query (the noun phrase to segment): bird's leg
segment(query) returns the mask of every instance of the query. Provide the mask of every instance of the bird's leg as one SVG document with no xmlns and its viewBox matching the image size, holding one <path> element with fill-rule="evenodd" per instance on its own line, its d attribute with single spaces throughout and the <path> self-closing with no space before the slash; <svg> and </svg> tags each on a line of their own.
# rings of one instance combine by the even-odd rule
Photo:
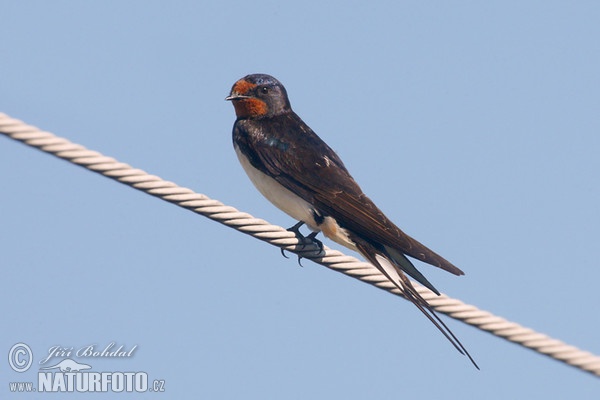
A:
<svg viewBox="0 0 600 400">
<path fill-rule="evenodd" d="M 319 248 L 319 252 L 323 250 L 323 245 L 321 241 L 315 238 L 320 231 L 311 232 L 308 236 L 304 236 L 299 230 L 301 226 L 305 224 L 303 221 L 299 221 L 299 222 L 287 230 L 295 233 L 296 237 L 301 244 L 301 251 L 307 246 L 313 244 Z"/>
<path fill-rule="evenodd" d="M 293 232 L 301 245 L 300 250 L 303 250 L 307 245 L 312 244 L 318 245 L 319 250 L 319 254 L 323 249 L 323 245 L 321 241 L 315 238 L 320 231 L 313 232 L 307 236 L 304 236 L 300 231 L 300 227 L 305 223 L 302 221 L 300 221 L 293 226 L 287 229 L 287 231 Z M 302 256 L 298 255 L 298 262 L 300 266 L 302 266 L 301 262 Z M 284 249 L 280 249 L 282 254 L 285 258 L 289 258 L 285 254 Z"/>
<path fill-rule="evenodd" d="M 319 248 L 319 252 L 320 254 L 323 250 L 323 244 L 321 240 L 316 239 L 316 237 L 320 231 L 314 231 L 307 236 L 306 239 L 308 239 Z"/>
<path fill-rule="evenodd" d="M 323 245 L 321 241 L 315 238 L 318 235 L 319 231 L 313 231 L 315 232 L 311 232 L 308 236 L 304 237 L 303 235 L 302 240 L 303 241 L 301 249 L 303 250 L 308 244 L 313 244 L 317 246 L 319 250 L 317 254 L 320 254 L 323 250 Z M 301 261 L 303 257 L 300 255 L 298 255 L 298 264 L 302 267 Z"/>
<path fill-rule="evenodd" d="M 296 234 L 296 237 L 301 238 L 303 239 L 304 237 L 300 231 L 299 229 L 306 223 L 304 221 L 300 221 L 293 226 L 287 229 L 287 230 Z"/>
<path fill-rule="evenodd" d="M 298 240 L 302 240 L 305 238 L 299 230 L 302 225 L 304 225 L 304 221 L 300 221 L 293 226 L 287 229 L 287 231 L 292 232 L 293 232 Z M 285 251 L 282 247 L 281 250 L 281 254 L 286 258 L 290 258 L 285 255 Z"/>
</svg>

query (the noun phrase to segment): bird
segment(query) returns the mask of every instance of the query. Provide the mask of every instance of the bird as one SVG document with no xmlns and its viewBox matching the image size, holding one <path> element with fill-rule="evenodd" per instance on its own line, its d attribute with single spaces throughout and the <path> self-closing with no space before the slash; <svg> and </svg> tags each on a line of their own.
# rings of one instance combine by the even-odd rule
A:
<svg viewBox="0 0 600 400">
<path fill-rule="evenodd" d="M 437 328 L 461 354 L 466 355 L 475 367 L 479 367 L 466 349 L 413 286 L 407 274 L 436 294 L 441 294 L 414 265 L 408 257 L 433 265 L 455 275 L 464 275 L 463 271 L 401 230 L 365 195 L 340 158 L 292 109 L 285 87 L 273 76 L 265 74 L 250 74 L 236 81 L 225 100 L 232 101 L 236 116 L 232 134 L 233 144 L 238 159 L 246 173 L 258 191 L 274 205 L 297 221 L 296 225 L 289 229 L 302 239 L 299 229 L 305 223 L 313 233 L 306 237 L 320 243 L 314 236 L 320 232 L 333 241 L 359 253 L 372 264 L 410 300 Z"/>
</svg>

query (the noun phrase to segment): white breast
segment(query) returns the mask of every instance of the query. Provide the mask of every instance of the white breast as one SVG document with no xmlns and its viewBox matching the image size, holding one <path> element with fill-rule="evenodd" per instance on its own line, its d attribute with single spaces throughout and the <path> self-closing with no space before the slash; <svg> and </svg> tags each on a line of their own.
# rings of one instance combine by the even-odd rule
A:
<svg viewBox="0 0 600 400">
<path fill-rule="evenodd" d="M 305 222 L 312 230 L 316 231 L 320 230 L 313 218 L 312 207 L 309 203 L 287 189 L 272 178 L 252 166 L 247 157 L 242 153 L 236 144 L 235 150 L 241 164 L 251 181 L 264 197 L 281 210 L 296 220 Z"/>
</svg>

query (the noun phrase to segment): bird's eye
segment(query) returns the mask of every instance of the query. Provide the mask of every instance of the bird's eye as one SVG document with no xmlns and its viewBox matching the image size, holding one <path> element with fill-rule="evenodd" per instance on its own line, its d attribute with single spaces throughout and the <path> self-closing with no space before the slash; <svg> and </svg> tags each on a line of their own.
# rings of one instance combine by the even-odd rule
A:
<svg viewBox="0 0 600 400">
<path fill-rule="evenodd" d="M 261 93 L 263 94 L 267 94 L 269 92 L 269 88 L 265 86 L 266 87 L 262 87 L 261 89 Z"/>
</svg>

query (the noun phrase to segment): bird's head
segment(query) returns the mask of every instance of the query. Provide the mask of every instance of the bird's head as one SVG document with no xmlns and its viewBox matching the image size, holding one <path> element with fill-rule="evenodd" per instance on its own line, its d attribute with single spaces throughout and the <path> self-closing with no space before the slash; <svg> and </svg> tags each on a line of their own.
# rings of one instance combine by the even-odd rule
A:
<svg viewBox="0 0 600 400">
<path fill-rule="evenodd" d="M 233 86 L 229 95 L 226 100 L 232 101 L 238 118 L 260 118 L 278 115 L 291 111 L 291 107 L 284 86 L 276 79 L 270 75 L 262 74 L 252 74 L 244 77 L 236 82 Z"/>
</svg>

